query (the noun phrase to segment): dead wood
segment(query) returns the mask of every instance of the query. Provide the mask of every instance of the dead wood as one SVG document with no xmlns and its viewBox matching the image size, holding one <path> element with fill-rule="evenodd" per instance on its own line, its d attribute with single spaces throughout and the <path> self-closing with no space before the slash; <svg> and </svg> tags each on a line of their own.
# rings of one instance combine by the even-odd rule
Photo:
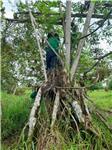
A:
<svg viewBox="0 0 112 150">
<path fill-rule="evenodd" d="M 60 100 L 59 102 L 60 98 L 59 91 L 57 91 L 54 104 L 52 116 L 51 128 L 53 128 L 56 118 L 59 106 Z"/>
<path fill-rule="evenodd" d="M 30 114 L 29 121 L 29 126 L 28 139 L 31 140 L 32 138 L 33 133 L 35 126 L 36 122 L 36 118 L 37 119 L 35 115 L 36 115 L 37 110 L 40 105 L 40 102 L 42 93 L 41 89 L 41 87 L 38 91 L 35 101 Z"/>
<path fill-rule="evenodd" d="M 85 100 L 86 98 L 85 94 L 86 96 L 85 88 L 78 85 L 78 88 L 71 88 L 71 83 L 70 85 L 69 79 L 65 70 L 61 68 L 56 68 L 51 71 L 47 72 L 48 80 L 38 88 L 39 88 L 34 104 L 31 111 L 28 124 L 29 125 L 28 140 L 27 138 L 28 147 L 31 148 L 31 142 L 35 139 L 40 136 L 40 141 L 41 139 L 41 135 L 45 130 L 48 131 L 47 135 L 45 133 L 45 138 L 43 141 L 42 145 L 47 143 L 46 139 L 48 134 L 49 134 L 55 130 L 55 121 L 59 126 L 62 120 L 66 122 L 67 116 L 69 120 L 69 124 L 74 131 L 79 133 L 80 135 L 80 130 L 82 130 L 82 128 L 87 132 L 96 136 L 98 136 L 98 131 L 93 126 L 90 112 Z M 45 120 L 45 117 L 39 114 L 40 112 L 40 107 L 42 99 L 43 96 L 44 98 L 45 104 L 49 118 L 48 120 Z M 41 144 L 36 141 L 35 143 L 42 149 Z M 100 120 L 101 118 L 104 122 L 104 119 L 100 114 Z M 69 116 L 71 117 L 69 119 L 68 115 Z M 97 113 L 98 117 L 99 113 Z"/>
</svg>

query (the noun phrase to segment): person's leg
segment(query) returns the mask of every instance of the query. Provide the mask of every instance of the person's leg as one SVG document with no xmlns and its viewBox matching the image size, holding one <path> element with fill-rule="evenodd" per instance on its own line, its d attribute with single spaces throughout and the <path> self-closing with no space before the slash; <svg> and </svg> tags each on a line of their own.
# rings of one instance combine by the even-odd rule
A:
<svg viewBox="0 0 112 150">
<path fill-rule="evenodd" d="M 49 51 L 48 53 L 47 51 L 46 58 L 46 62 L 47 70 L 53 69 L 57 67 L 55 66 L 58 66 L 58 61 L 57 56 L 53 51 Z"/>
<path fill-rule="evenodd" d="M 51 56 L 50 52 L 47 52 L 46 55 L 46 69 L 49 70 L 51 66 Z"/>
<path fill-rule="evenodd" d="M 53 54 L 51 60 L 51 67 L 52 69 L 56 68 L 57 64 L 57 58 L 56 54 Z"/>
</svg>

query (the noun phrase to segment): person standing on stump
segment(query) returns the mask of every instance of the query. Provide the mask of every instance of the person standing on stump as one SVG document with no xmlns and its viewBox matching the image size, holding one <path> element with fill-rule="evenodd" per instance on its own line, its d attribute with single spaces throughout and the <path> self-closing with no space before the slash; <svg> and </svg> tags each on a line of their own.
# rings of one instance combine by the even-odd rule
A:
<svg viewBox="0 0 112 150">
<path fill-rule="evenodd" d="M 47 71 L 51 71 L 52 69 L 57 68 L 55 67 L 59 65 L 59 61 L 57 57 L 59 57 L 55 54 L 59 52 L 59 46 L 60 42 L 59 35 L 56 33 L 51 33 L 53 32 L 49 33 L 48 32 L 47 40 L 49 44 L 45 47 L 46 55 L 46 69 Z M 32 92 L 30 96 L 30 98 L 34 101 L 36 97 L 38 89 L 36 87 Z"/>
<path fill-rule="evenodd" d="M 58 56 L 55 54 L 59 52 L 59 46 L 60 42 L 59 35 L 56 33 L 51 33 L 53 32 L 49 33 L 48 34 L 47 39 L 48 43 L 49 43 L 47 47 L 45 47 L 46 55 L 46 67 L 47 71 L 51 70 L 55 68 L 57 67 L 55 66 L 59 63 Z"/>
</svg>

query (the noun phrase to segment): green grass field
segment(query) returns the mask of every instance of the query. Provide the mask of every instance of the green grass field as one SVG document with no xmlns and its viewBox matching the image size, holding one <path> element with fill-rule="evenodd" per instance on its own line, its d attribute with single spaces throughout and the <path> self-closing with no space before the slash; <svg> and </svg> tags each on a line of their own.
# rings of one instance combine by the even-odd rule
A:
<svg viewBox="0 0 112 150">
<path fill-rule="evenodd" d="M 90 97 L 95 103 L 99 108 L 108 109 L 112 109 L 112 91 L 105 92 L 104 90 L 95 90 L 97 91 L 92 91 L 88 92 L 88 94 Z"/>
<path fill-rule="evenodd" d="M 21 131 L 25 124 L 28 120 L 29 115 L 31 108 L 33 104 L 31 101 L 30 96 L 30 92 L 28 91 L 22 96 L 16 96 L 7 94 L 3 92 L 1 95 L 2 97 L 2 138 L 2 150 L 10 149 L 10 144 L 16 142 L 16 140 L 14 139 L 18 139 L 18 135 L 19 136 Z M 96 91 L 89 91 L 88 94 L 90 97 L 99 108 L 112 110 L 112 91 L 105 92 L 104 90 L 98 90 Z M 100 146 L 99 146 L 102 142 L 103 141 L 102 139 L 104 138 L 109 146 L 109 149 L 112 145 L 111 146 L 112 137 L 109 131 L 103 126 L 101 122 L 100 123 L 96 117 L 93 117 L 94 124 L 98 127 L 98 129 L 101 134 L 101 138 L 100 138 L 96 141 L 95 150 L 100 150 Z M 88 147 L 87 150 L 91 150 L 90 147 L 90 139 L 92 138 L 87 136 L 87 139 L 84 141 L 80 143 L 80 148 L 78 148 L 77 144 L 74 144 L 74 141 L 69 141 L 69 144 L 65 144 L 63 150 L 82 150 L 84 144 L 89 146 Z M 112 114 L 108 117 L 108 121 L 111 126 L 112 126 Z M 76 137 L 73 139 L 76 140 Z M 96 140 L 95 138 L 94 140 Z M 101 149 L 102 150 L 102 146 Z"/>
<path fill-rule="evenodd" d="M 31 105 L 31 101 L 28 94 L 26 94 L 23 96 L 17 96 L 4 93 L 2 93 L 1 96 L 2 102 L 1 100 L 2 110 L 2 121 L 1 119 L 2 125 L 2 138 L 4 139 L 10 136 L 14 136 L 14 135 L 18 134 L 18 133 L 22 128 L 23 127 L 25 122 L 27 121 L 30 110 L 32 103 Z"/>
</svg>

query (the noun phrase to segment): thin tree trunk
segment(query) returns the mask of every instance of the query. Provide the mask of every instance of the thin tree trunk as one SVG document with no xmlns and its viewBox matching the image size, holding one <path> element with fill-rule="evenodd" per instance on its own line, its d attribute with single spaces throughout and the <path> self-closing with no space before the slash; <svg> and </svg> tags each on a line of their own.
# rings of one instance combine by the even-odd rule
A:
<svg viewBox="0 0 112 150">
<path fill-rule="evenodd" d="M 17 85 L 16 85 L 13 91 L 13 95 L 15 95 L 17 89 Z"/>
<path fill-rule="evenodd" d="M 32 25 L 34 29 L 35 35 L 37 42 L 38 47 L 39 49 L 41 60 L 43 67 L 44 74 L 45 80 L 46 82 L 47 80 L 47 76 L 46 69 L 45 65 L 42 51 L 38 37 L 38 32 L 37 32 L 34 22 L 35 24 L 35 19 L 32 14 L 30 10 L 29 11 L 30 17 Z"/>
<path fill-rule="evenodd" d="M 36 123 L 36 119 L 35 115 L 39 106 L 40 106 L 41 95 L 42 93 L 41 86 L 40 89 L 38 91 L 35 101 L 30 114 L 29 121 L 29 129 L 28 138 L 31 139 L 34 129 Z"/>
<path fill-rule="evenodd" d="M 76 55 L 76 57 L 73 63 L 71 70 L 71 80 L 73 80 L 73 78 L 76 72 L 79 62 L 82 50 L 85 42 L 85 38 L 83 39 L 81 39 L 79 43 Z M 92 2 L 91 1 L 90 5 L 87 16 L 83 30 L 82 34 L 82 38 L 83 36 L 87 36 L 85 35 L 87 34 L 90 23 L 90 22 L 94 8 L 94 3 Z"/>
<path fill-rule="evenodd" d="M 66 55 L 66 60 L 68 68 L 69 70 L 70 64 L 70 56 L 71 42 L 71 0 L 66 0 L 66 20 L 65 24 L 66 22 L 65 31 L 65 41 L 66 53 L 65 57 Z"/>
</svg>

